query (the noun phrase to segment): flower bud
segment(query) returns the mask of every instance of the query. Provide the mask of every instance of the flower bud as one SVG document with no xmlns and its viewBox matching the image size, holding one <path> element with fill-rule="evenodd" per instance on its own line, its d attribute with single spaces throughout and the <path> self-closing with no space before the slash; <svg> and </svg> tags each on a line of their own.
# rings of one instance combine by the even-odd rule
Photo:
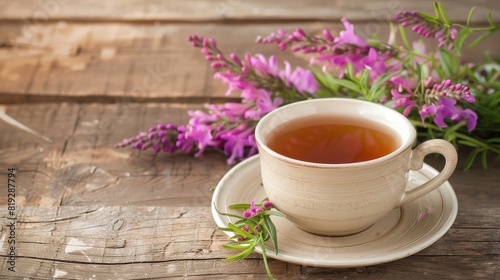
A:
<svg viewBox="0 0 500 280">
<path fill-rule="evenodd" d="M 332 42 L 334 41 L 334 37 L 332 35 L 329 31 L 325 29 L 324 31 L 323 29 L 323 35 L 327 41 Z"/>
</svg>

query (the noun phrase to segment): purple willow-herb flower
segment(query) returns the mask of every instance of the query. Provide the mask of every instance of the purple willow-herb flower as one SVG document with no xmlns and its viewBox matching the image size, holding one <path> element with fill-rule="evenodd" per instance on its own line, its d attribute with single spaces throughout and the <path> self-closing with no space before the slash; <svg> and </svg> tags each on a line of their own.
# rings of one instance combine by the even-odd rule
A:
<svg viewBox="0 0 500 280">
<path fill-rule="evenodd" d="M 251 56 L 247 54 L 246 56 L 245 54 L 245 60 L 247 67 L 251 67 L 252 68 L 261 76 L 266 76 L 270 75 L 274 76 L 278 76 L 278 63 L 277 59 L 275 55 L 271 55 L 268 60 L 264 55 L 260 54 L 256 54 L 255 56 Z"/>
<path fill-rule="evenodd" d="M 115 147 L 119 148 L 123 147 L 128 146 L 132 147 L 133 149 L 144 150 L 151 148 L 156 152 L 163 151 L 172 153 L 179 149 L 175 144 L 179 133 L 178 126 L 171 124 L 159 124 L 150 128 L 146 134 L 146 132 L 142 132 L 135 136 L 130 138 L 125 139 L 115 145 Z"/>
<path fill-rule="evenodd" d="M 280 71 L 279 75 L 284 82 L 285 80 L 285 85 L 289 88 L 291 83 L 300 93 L 310 93 L 314 95 L 313 93 L 317 91 L 319 87 L 319 84 L 310 70 L 306 70 L 300 67 L 296 67 L 296 68 L 293 72 L 289 63 L 285 61 L 285 70 Z"/>
<path fill-rule="evenodd" d="M 187 38 L 195 47 L 199 47 L 207 60 L 211 62 L 211 66 L 218 71 L 214 77 L 222 80 L 229 85 L 227 95 L 236 90 L 241 91 L 241 103 L 230 102 L 220 105 L 211 104 L 206 107 L 207 111 L 196 110 L 187 112 L 191 118 L 187 124 L 178 126 L 168 125 L 161 125 L 151 128 L 148 133 L 141 133 L 135 137 L 123 140 L 117 147 L 131 146 L 136 149 L 143 150 L 151 148 L 156 152 L 162 151 L 171 152 L 179 150 L 199 156 L 208 148 L 213 148 L 224 151 L 229 157 L 227 161 L 231 164 L 257 153 L 257 148 L 254 133 L 256 122 L 264 115 L 281 105 L 286 101 L 276 93 L 294 97 L 289 102 L 306 99 L 313 96 L 319 86 L 309 70 L 298 68 L 294 71 L 279 70 L 279 64 L 275 56 L 266 57 L 259 54 L 254 56 L 246 55 L 243 60 L 233 53 L 228 59 L 218 48 L 215 40 L 198 36 L 191 36 Z M 285 66 L 289 64 L 285 61 Z"/>
<path fill-rule="evenodd" d="M 178 130 L 180 131 L 176 145 L 185 152 L 189 153 L 195 148 L 197 148 L 197 153 L 196 151 L 195 156 L 201 155 L 207 147 L 213 145 L 213 141 L 212 130 L 216 127 L 212 125 L 207 125 L 199 123 L 194 125 L 179 126 Z"/>
<path fill-rule="evenodd" d="M 452 81 L 448 79 L 425 90 L 424 93 L 414 92 L 415 84 L 399 76 L 390 78 L 390 82 L 396 87 L 391 90 L 392 100 L 394 101 L 393 108 L 404 108 L 403 115 L 408 116 L 413 108 L 420 108 L 419 111 L 422 121 L 425 127 L 425 121 L 427 117 L 432 117 L 434 123 L 440 127 L 448 127 L 444 120 L 449 118 L 454 124 L 464 121 L 469 132 L 474 130 L 476 126 L 478 117 L 476 113 L 469 109 L 463 109 L 457 102 L 457 100 L 472 103 L 475 101 L 473 96 L 470 93 L 468 87 L 458 84 L 452 84 Z M 430 81 L 424 81 L 424 86 L 433 79 L 427 79 Z"/>
<path fill-rule="evenodd" d="M 468 87 L 461 84 L 452 84 L 452 81 L 449 79 L 443 81 L 439 84 L 434 84 L 431 88 L 426 90 L 425 93 L 427 98 L 433 98 L 438 99 L 446 97 L 447 98 L 451 98 L 457 100 L 462 100 L 466 101 L 470 103 L 475 103 L 475 98 L 471 94 Z"/>
<path fill-rule="evenodd" d="M 411 29 L 418 34 L 425 37 L 433 37 L 439 40 L 438 47 L 441 48 L 446 47 L 451 51 L 454 47 L 454 42 L 456 39 L 458 34 L 458 30 L 454 27 L 450 27 L 436 22 L 432 22 L 425 19 L 422 15 L 417 12 L 402 11 L 398 13 L 395 17 L 395 21 L 399 23 L 404 27 L 411 26 Z"/>
<path fill-rule="evenodd" d="M 263 203 L 263 207 L 267 209 L 271 209 L 272 205 L 272 204 L 269 200 L 265 200 Z"/>
<path fill-rule="evenodd" d="M 413 108 L 418 108 L 418 107 L 417 103 L 413 100 L 412 99 L 412 95 L 410 94 L 402 94 L 396 89 L 392 89 L 391 91 L 392 99 L 396 101 L 393 105 L 393 108 L 397 108 L 402 107 L 404 108 L 403 113 L 404 117 L 405 115 L 407 118 Z"/>
<path fill-rule="evenodd" d="M 243 217 L 247 218 L 251 218 L 259 213 L 266 211 L 264 209 L 255 205 L 255 201 L 253 199 L 250 205 L 250 208 L 244 211 L 243 216 Z M 260 230 L 255 229 L 258 231 Z"/>
<path fill-rule="evenodd" d="M 257 147 L 255 139 L 253 132 L 256 127 L 248 127 L 245 123 L 235 129 L 223 132 L 218 135 L 223 140 L 225 140 L 224 148 L 224 152 L 230 156 L 228 160 L 227 159 L 228 164 L 234 164 L 237 160 L 246 158 L 257 153 Z M 246 154 L 244 150 L 248 150 Z"/>
<path fill-rule="evenodd" d="M 246 111 L 244 115 L 245 118 L 253 120 L 257 120 L 264 116 L 264 115 L 280 106 L 283 102 L 283 98 L 279 97 L 272 99 L 272 93 L 266 90 L 262 89 L 248 89 L 243 91 L 241 95 L 244 101 L 250 101 L 255 104 L 255 106 Z"/>
<path fill-rule="evenodd" d="M 321 51 L 329 47 L 327 46 L 333 44 L 333 37 L 329 31 L 323 31 L 323 37 L 307 35 L 302 29 L 298 28 L 292 33 L 288 33 L 285 31 L 280 29 L 266 37 L 258 36 L 256 42 L 265 44 L 274 43 L 278 45 L 281 51 L 285 50 L 289 47 L 291 47 L 293 52 L 302 51 L 305 53 L 311 53 Z"/>
<path fill-rule="evenodd" d="M 208 39 L 198 36 L 191 36 L 187 39 L 192 42 L 193 46 L 201 48 L 201 52 L 205 55 L 205 58 L 211 62 L 212 67 L 219 71 L 214 76 L 214 78 L 223 80 L 223 82 L 228 84 L 229 88 L 226 94 L 230 94 L 235 90 L 239 90 L 243 93 L 259 89 L 275 92 L 284 91 L 296 91 L 307 94 L 302 98 L 305 99 L 314 93 L 318 89 L 319 85 L 316 88 L 309 78 L 313 76 L 311 71 L 302 69 L 298 71 L 295 75 L 306 78 L 306 87 L 301 83 L 294 82 L 292 87 L 280 78 L 279 63 L 276 56 L 272 55 L 268 58 L 261 54 L 257 54 L 253 56 L 247 54 L 242 61 L 236 54 L 231 54 L 229 59 L 224 56 L 220 50 L 216 48 L 216 41 L 210 38 Z M 290 37 L 295 41 L 300 41 L 303 31 L 297 31 Z M 276 32 L 283 36 L 289 36 L 283 30 Z M 300 88 L 295 88 L 296 83 Z"/>
<path fill-rule="evenodd" d="M 218 72 L 214 74 L 214 78 L 217 79 L 221 79 L 224 83 L 229 85 L 229 87 L 225 94 L 225 95 L 229 95 L 235 90 L 243 90 L 248 87 L 252 86 L 250 81 L 245 80 L 242 75 L 235 74 L 229 71 L 225 72 Z"/>
<path fill-rule="evenodd" d="M 386 73 L 387 73 L 386 62 L 384 62 L 388 59 L 385 57 L 381 57 L 374 48 L 370 48 L 370 49 L 367 56 L 362 59 L 360 65 L 357 66 L 364 66 L 364 68 L 368 68 L 370 71 L 370 77 L 371 79 L 375 79 L 380 76 Z"/>
<path fill-rule="evenodd" d="M 354 72 L 357 73 L 365 69 L 370 69 L 370 78 L 374 79 L 388 71 L 388 68 L 394 68 L 390 65 L 386 61 L 396 54 L 396 50 L 389 45 L 385 46 L 381 45 L 377 47 L 369 45 L 367 41 L 356 35 L 354 31 L 354 26 L 348 22 L 348 20 L 344 18 L 342 21 L 346 30 L 340 32 L 338 37 L 334 38 L 333 45 L 323 51 L 319 52 L 317 56 L 311 59 L 311 64 L 319 62 L 326 62 L 323 68 L 325 71 L 329 69 L 333 66 L 343 71 L 348 64 L 352 64 Z M 341 71 L 340 76 L 342 77 L 344 73 Z"/>
<path fill-rule="evenodd" d="M 343 24 L 346 30 L 344 31 L 340 31 L 339 33 L 339 37 L 335 38 L 334 42 L 336 45 L 345 44 L 355 45 L 359 47 L 367 47 L 368 43 L 364 40 L 355 34 L 354 29 L 354 25 L 350 24 L 348 20 L 346 18 L 342 18 L 341 21 Z"/>
<path fill-rule="evenodd" d="M 473 111 L 469 109 L 463 109 L 455 104 L 458 102 L 454 99 L 448 98 L 440 98 L 437 104 L 430 105 L 424 104 L 419 112 L 421 116 L 423 124 L 425 122 L 425 118 L 430 115 L 432 116 L 435 124 L 441 127 L 445 127 L 447 126 L 443 119 L 450 119 L 453 123 L 457 123 L 464 120 L 468 131 L 471 131 L 475 129 L 477 122 L 477 114 Z"/>
<path fill-rule="evenodd" d="M 250 218 L 254 215 L 252 211 L 248 210 L 245 210 L 243 213 L 243 217 L 248 219 L 249 218 Z"/>
</svg>

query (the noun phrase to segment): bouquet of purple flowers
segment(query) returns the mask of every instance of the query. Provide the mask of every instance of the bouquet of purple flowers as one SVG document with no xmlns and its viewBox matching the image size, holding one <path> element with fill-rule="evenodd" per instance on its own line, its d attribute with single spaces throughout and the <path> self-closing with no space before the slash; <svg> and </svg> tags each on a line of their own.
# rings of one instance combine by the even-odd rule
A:
<svg viewBox="0 0 500 280">
<path fill-rule="evenodd" d="M 279 30 L 265 37 L 257 37 L 257 43 L 278 45 L 281 51 L 299 52 L 310 55 L 311 68 L 293 67 L 287 60 L 280 63 L 274 55 L 267 57 L 260 54 L 239 56 L 235 54 L 225 55 L 218 48 L 215 39 L 193 35 L 187 40 L 202 53 L 216 71 L 214 78 L 219 79 L 228 85 L 227 96 L 236 92 L 242 97 L 240 102 L 207 105 L 205 109 L 187 112 L 191 118 L 187 124 L 159 124 L 119 143 L 118 147 L 128 146 L 140 150 L 151 149 L 155 152 L 162 151 L 172 153 L 179 150 L 199 156 L 209 148 L 222 151 L 228 156 L 227 164 L 232 164 L 257 153 L 254 131 L 257 122 L 267 113 L 282 105 L 311 98 L 346 97 L 377 102 L 401 111 L 417 129 L 420 139 L 443 138 L 457 146 L 467 146 L 472 149 L 464 168 L 467 169 L 479 155 L 486 169 L 486 157 L 491 153 L 500 156 L 500 61 L 486 56 L 486 62 L 481 65 L 461 62 L 461 51 L 466 46 L 471 47 L 500 29 L 487 14 L 489 26 L 473 28 L 470 23 L 474 8 L 469 14 L 465 25 L 451 22 L 441 4 L 435 3 L 435 16 L 419 12 L 399 12 L 390 26 L 390 37 L 386 43 L 376 39 L 363 39 L 355 34 L 354 26 L 345 19 L 341 20 L 346 29 L 335 36 L 325 29 L 321 34 L 309 34 L 299 28 L 292 32 Z M 422 36 L 435 39 L 436 47 L 430 50 L 422 41 L 408 42 L 405 29 L 410 29 Z M 467 40 L 472 33 L 479 33 L 475 40 Z"/>
</svg>

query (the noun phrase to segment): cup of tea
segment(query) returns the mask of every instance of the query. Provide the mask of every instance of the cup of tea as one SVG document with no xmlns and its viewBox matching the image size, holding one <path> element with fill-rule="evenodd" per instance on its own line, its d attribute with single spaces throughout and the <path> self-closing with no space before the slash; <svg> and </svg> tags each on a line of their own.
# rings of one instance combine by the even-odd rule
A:
<svg viewBox="0 0 500 280">
<path fill-rule="evenodd" d="M 434 190 L 444 183 L 452 175 L 457 163 L 457 152 L 453 145 L 444 140 L 437 139 L 429 140 L 412 149 L 416 136 L 415 129 L 405 116 L 394 110 L 382 105 L 366 101 L 341 98 L 322 98 L 292 103 L 273 110 L 260 120 L 255 131 L 256 141 L 258 145 L 263 187 L 269 199 L 277 209 L 286 214 L 287 219 L 303 230 L 317 235 L 340 236 L 354 234 L 365 230 L 393 209 L 408 203 Z M 446 161 L 444 168 L 436 177 L 421 185 L 410 190 L 406 189 L 410 170 L 418 170 L 423 167 L 424 157 L 431 153 L 438 153 L 443 155 Z"/>
</svg>

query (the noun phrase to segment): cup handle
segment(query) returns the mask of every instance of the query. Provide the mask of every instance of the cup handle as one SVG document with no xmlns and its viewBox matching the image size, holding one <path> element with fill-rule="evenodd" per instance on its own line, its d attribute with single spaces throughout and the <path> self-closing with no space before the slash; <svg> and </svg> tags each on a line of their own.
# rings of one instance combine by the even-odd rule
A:
<svg viewBox="0 0 500 280">
<path fill-rule="evenodd" d="M 445 165 L 439 174 L 429 181 L 420 186 L 405 192 L 400 202 L 400 206 L 404 205 L 436 189 L 444 183 L 453 173 L 456 167 L 458 159 L 457 151 L 453 145 L 447 141 L 440 139 L 432 139 L 421 144 L 412 151 L 410 162 L 410 170 L 420 170 L 423 166 L 425 156 L 431 153 L 438 153 L 444 156 L 445 160 Z"/>
</svg>

